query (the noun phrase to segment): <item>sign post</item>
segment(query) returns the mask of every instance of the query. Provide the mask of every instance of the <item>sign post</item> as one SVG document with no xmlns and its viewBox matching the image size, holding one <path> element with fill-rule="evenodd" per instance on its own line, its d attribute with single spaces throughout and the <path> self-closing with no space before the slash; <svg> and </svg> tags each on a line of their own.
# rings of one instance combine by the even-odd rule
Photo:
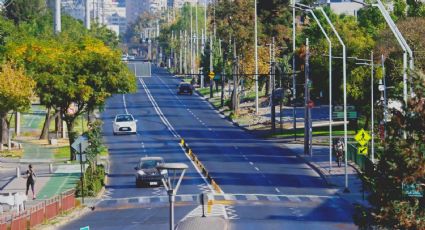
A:
<svg viewBox="0 0 425 230">
<path fill-rule="evenodd" d="M 210 98 L 213 98 L 213 90 L 212 92 L 213 88 L 213 80 L 215 73 L 212 71 L 209 72 L 210 84 Z"/>
<path fill-rule="evenodd" d="M 80 176 L 81 183 L 81 187 L 82 203 L 84 204 L 84 167 L 83 154 L 87 148 L 88 146 L 88 138 L 85 136 L 81 135 L 75 140 L 71 146 L 79 155 L 80 160 L 81 178 Z"/>
</svg>

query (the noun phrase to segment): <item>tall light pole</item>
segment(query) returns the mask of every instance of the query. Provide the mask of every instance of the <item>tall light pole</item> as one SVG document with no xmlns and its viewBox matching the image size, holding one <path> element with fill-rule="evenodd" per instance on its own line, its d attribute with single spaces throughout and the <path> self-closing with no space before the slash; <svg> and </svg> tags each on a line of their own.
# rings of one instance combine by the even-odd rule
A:
<svg viewBox="0 0 425 230">
<path fill-rule="evenodd" d="M 61 32 L 61 0 L 55 0 L 55 6 L 54 8 L 55 12 L 54 19 L 54 30 L 55 34 L 57 34 Z"/>
<path fill-rule="evenodd" d="M 293 52 L 292 59 L 292 73 L 293 71 L 292 85 L 293 89 L 292 90 L 292 97 L 294 101 L 296 98 L 296 77 L 295 70 L 296 66 L 295 59 L 296 39 L 296 29 L 295 0 L 291 0 L 293 9 L 292 10 L 292 34 L 293 38 L 292 51 Z M 295 141 L 297 136 L 296 131 L 296 109 L 295 104 L 293 101 L 294 106 L 293 107 L 293 122 L 294 136 Z"/>
<path fill-rule="evenodd" d="M 318 7 L 318 8 L 322 13 L 328 23 L 332 29 L 332 30 L 337 37 L 342 47 L 343 51 L 343 90 L 344 112 L 344 147 L 345 157 L 344 161 L 345 187 L 344 192 L 346 193 L 350 192 L 348 188 L 348 184 L 347 163 L 347 153 L 348 147 L 347 149 L 348 144 L 347 131 L 347 90 L 346 69 L 346 48 L 344 43 L 335 28 L 331 21 L 322 7 Z"/>
<path fill-rule="evenodd" d="M 254 27 L 255 32 L 254 41 L 254 47 L 255 65 L 255 109 L 257 115 L 259 111 L 259 104 L 258 100 L 259 95 L 258 90 L 258 54 L 257 31 L 257 0 L 255 0 L 254 3 L 254 12 L 255 10 L 254 19 L 255 23 Z"/>
<path fill-rule="evenodd" d="M 90 24 L 90 9 L 89 4 L 90 6 L 89 0 L 85 0 L 85 25 L 86 29 L 90 29 L 91 25 Z"/>
</svg>

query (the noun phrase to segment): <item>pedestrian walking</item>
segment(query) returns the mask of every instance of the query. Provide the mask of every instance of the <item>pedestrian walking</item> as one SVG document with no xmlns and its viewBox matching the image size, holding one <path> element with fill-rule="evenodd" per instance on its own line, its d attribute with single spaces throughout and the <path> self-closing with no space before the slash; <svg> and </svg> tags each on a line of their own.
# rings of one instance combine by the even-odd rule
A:
<svg viewBox="0 0 425 230">
<path fill-rule="evenodd" d="M 28 169 L 26 172 L 26 177 L 27 181 L 26 182 L 26 194 L 28 197 L 28 192 L 31 185 L 31 190 L 33 195 L 33 199 L 36 199 L 35 191 L 34 188 L 36 179 L 36 175 L 33 168 L 31 164 L 29 164 Z"/>
</svg>

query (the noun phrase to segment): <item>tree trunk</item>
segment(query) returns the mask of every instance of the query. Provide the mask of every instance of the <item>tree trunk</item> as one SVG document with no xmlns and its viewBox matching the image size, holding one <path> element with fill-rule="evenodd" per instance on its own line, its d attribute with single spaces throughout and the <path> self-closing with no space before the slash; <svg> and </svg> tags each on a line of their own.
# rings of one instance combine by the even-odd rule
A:
<svg viewBox="0 0 425 230">
<path fill-rule="evenodd" d="M 40 140 L 44 139 L 48 139 L 49 129 L 51 122 L 52 119 L 59 115 L 59 112 L 57 112 L 53 115 L 50 115 L 51 110 L 50 106 L 47 110 L 47 113 L 45 117 L 45 120 L 40 137 L 39 138 Z"/>
<path fill-rule="evenodd" d="M 70 147 L 70 159 L 71 161 L 76 160 L 76 152 L 71 146 L 75 140 L 77 135 L 75 131 L 74 130 L 74 120 L 66 120 L 67 127 L 68 131 L 68 135 Z"/>
<path fill-rule="evenodd" d="M 63 128 L 63 124 L 62 119 L 61 112 L 60 110 L 56 110 L 55 113 L 55 132 L 57 133 L 62 132 Z M 62 138 L 65 138 L 63 135 Z M 57 117 L 56 115 L 57 113 Z"/>
<path fill-rule="evenodd" d="M 8 143 L 9 135 L 9 125 L 7 119 L 7 113 L 3 113 L 1 114 L 0 115 L 0 131 L 1 129 L 0 136 L 0 143 L 1 145 L 6 144 Z"/>
</svg>

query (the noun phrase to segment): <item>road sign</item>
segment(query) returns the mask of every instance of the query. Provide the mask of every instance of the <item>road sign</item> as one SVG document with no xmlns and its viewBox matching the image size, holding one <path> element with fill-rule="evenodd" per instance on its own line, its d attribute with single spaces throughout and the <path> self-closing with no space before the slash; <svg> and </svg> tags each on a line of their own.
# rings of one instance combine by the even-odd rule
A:
<svg viewBox="0 0 425 230">
<path fill-rule="evenodd" d="M 368 151 L 368 147 L 362 146 L 358 148 L 358 154 L 367 155 Z"/>
<path fill-rule="evenodd" d="M 76 152 L 80 154 L 81 153 L 85 151 L 88 146 L 88 138 L 82 135 L 75 140 L 71 146 Z"/>
<path fill-rule="evenodd" d="M 421 190 L 420 185 L 421 184 L 414 184 L 416 183 L 408 184 L 404 184 L 403 182 L 402 186 L 402 190 L 404 195 L 411 197 L 423 197 L 423 190 Z"/>
<path fill-rule="evenodd" d="M 362 129 L 355 135 L 354 139 L 362 146 L 365 146 L 371 138 L 371 136 L 363 129 Z"/>
<path fill-rule="evenodd" d="M 213 79 L 215 75 L 216 74 L 212 71 L 210 71 L 209 74 L 210 79 Z"/>
<path fill-rule="evenodd" d="M 89 226 L 84 226 L 86 227 L 81 227 L 80 230 L 89 230 Z"/>
</svg>

